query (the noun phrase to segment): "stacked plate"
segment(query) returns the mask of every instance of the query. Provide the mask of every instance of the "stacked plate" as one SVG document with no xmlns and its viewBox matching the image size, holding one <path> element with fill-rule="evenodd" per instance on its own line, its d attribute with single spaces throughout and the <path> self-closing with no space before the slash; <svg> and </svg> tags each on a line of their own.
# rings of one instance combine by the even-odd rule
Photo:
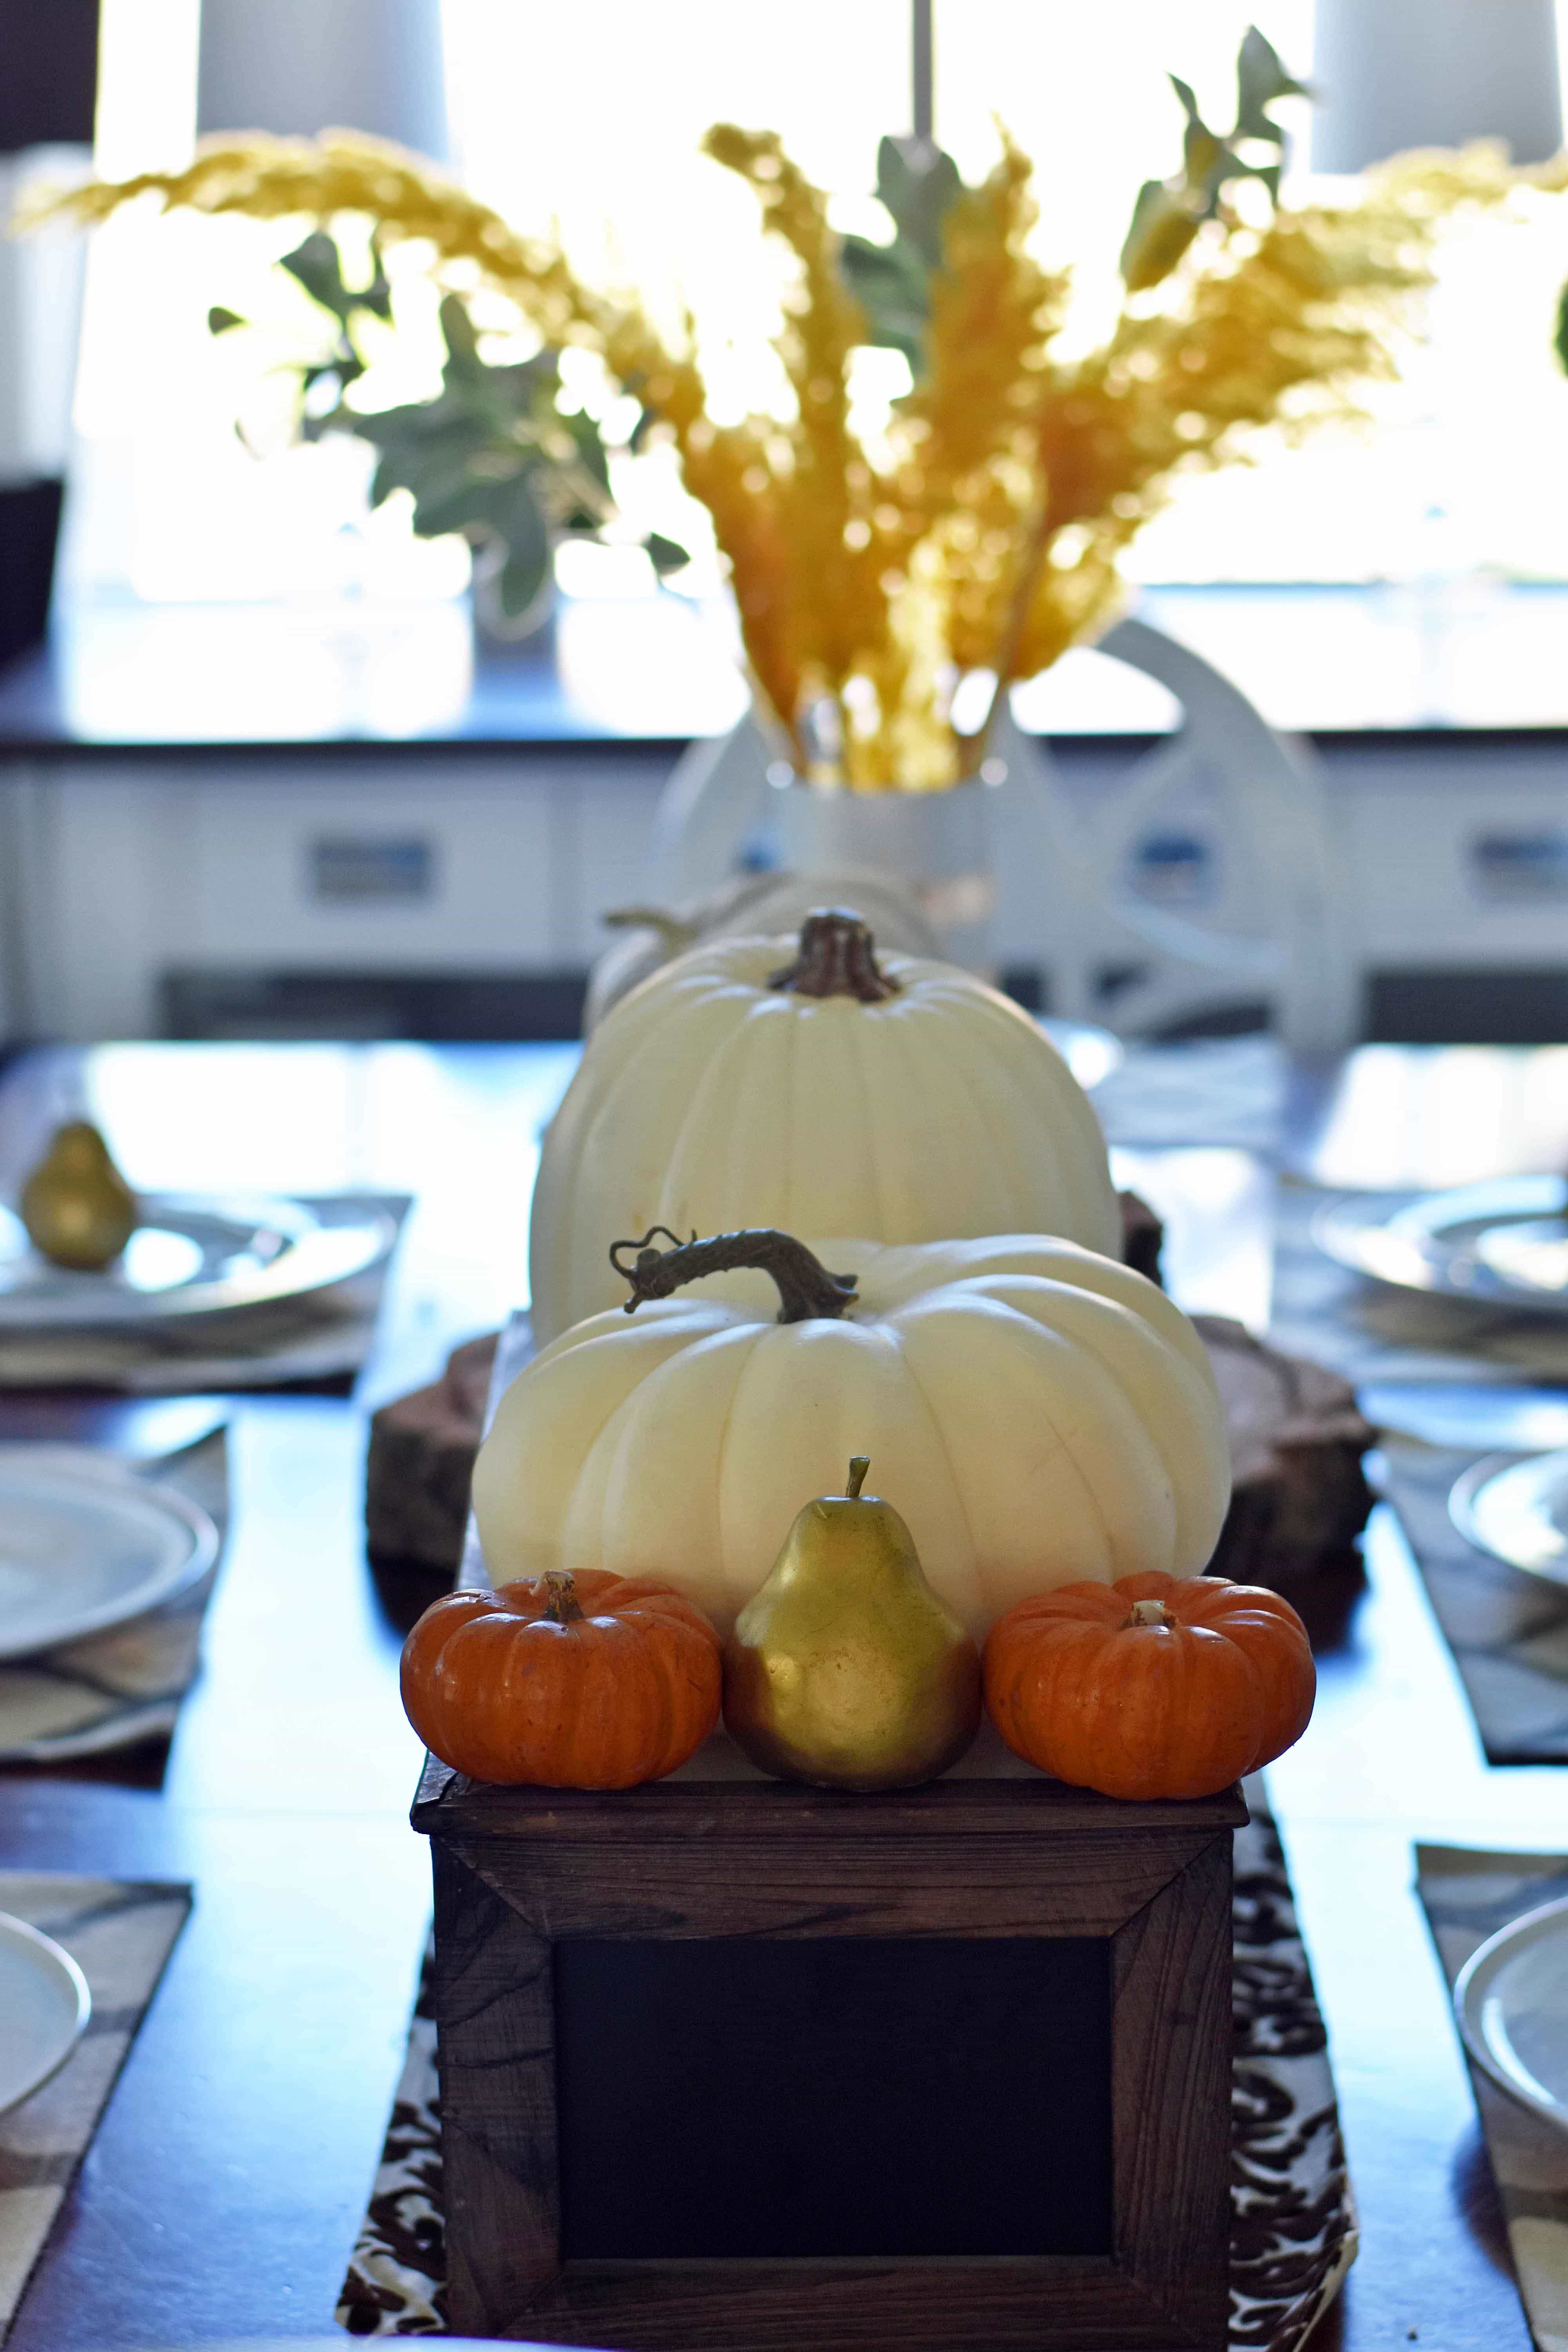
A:
<svg viewBox="0 0 1568 2352">
<path fill-rule="evenodd" d="M 1498 1179 L 1434 1194 L 1394 1208 L 1377 1195 L 1346 1200 L 1321 1212 L 1312 1227 L 1317 1243 L 1338 1262 L 1397 1287 L 1485 1307 L 1556 1318 L 1568 1318 L 1568 1179 L 1550 1174 Z M 1492 1455 L 1477 1463 L 1461 1476 L 1449 1497 L 1453 1522 L 1470 1543 L 1519 1569 L 1568 1586 L 1568 1450 L 1521 1459 Z"/>
<path fill-rule="evenodd" d="M 218 1532 L 208 1516 L 172 1487 L 152 1484 L 106 1457 L 70 1446 L 0 1446 L 0 1663 L 26 1659 L 119 1627 L 173 1601 L 205 1577 L 217 1556 Z"/>
<path fill-rule="evenodd" d="M 1455 1982 L 1454 2003 L 1463 2038 L 1473 2058 L 1500 2087 L 1553 2124 L 1568 2128 L 1568 1897 L 1551 1902 L 1510 1923 L 1477 1949 Z"/>
<path fill-rule="evenodd" d="M 1314 1223 L 1314 1239 L 1336 1261 L 1399 1288 L 1543 1317 L 1568 1318 L 1568 1178 L 1529 1174 L 1481 1182 L 1394 1207 L 1378 1195 L 1352 1199 L 1322 1211 Z M 1568 1902 L 1552 1902 L 1506 1926 L 1475 1951 L 1455 1984 L 1455 2011 L 1466 2045 L 1477 2064 L 1510 2095 L 1558 2126 L 1568 2127 Z M 1525 1457 L 1493 1455 L 1477 1462 L 1459 1478 L 1449 1497 L 1450 1517 L 1468 1542 L 1519 1569 L 1568 1587 L 1568 1449 Z"/>
<path fill-rule="evenodd" d="M 105 1329 L 163 1324 L 300 1299 L 363 1274 L 386 1255 L 397 1237 L 395 1220 L 380 1211 L 360 1211 L 344 1222 L 327 1220 L 304 1202 L 273 1199 L 251 1202 L 153 1195 L 141 1200 L 142 1220 L 121 1256 L 102 1273 L 74 1272 L 52 1265 L 33 1249 L 16 1215 L 0 1207 L 0 1333 Z"/>
<path fill-rule="evenodd" d="M 1384 1196 L 1363 1196 L 1341 1202 L 1321 1212 L 1313 1225 L 1314 1239 L 1327 1254 L 1347 1266 L 1395 1286 L 1486 1306 L 1559 1317 L 1568 1316 L 1568 1178 L 1527 1174 L 1442 1192 L 1392 1209 Z"/>
<path fill-rule="evenodd" d="M 58 2071 L 85 2029 L 91 2011 L 88 1983 L 76 1961 L 56 1942 L 22 1920 L 0 1913 L 0 2116 L 31 2095 Z"/>
</svg>

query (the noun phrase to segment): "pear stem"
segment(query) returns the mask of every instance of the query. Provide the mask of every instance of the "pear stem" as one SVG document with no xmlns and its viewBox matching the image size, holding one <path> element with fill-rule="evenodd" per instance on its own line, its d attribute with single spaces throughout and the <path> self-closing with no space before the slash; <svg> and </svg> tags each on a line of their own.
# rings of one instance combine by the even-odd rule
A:
<svg viewBox="0 0 1568 2352">
<path fill-rule="evenodd" d="M 858 1499 L 869 1465 L 869 1458 L 861 1454 L 851 1458 L 846 1491 L 847 1499 Z"/>
<path fill-rule="evenodd" d="M 574 1578 L 570 1571 L 546 1571 L 543 1578 L 547 1597 L 543 1615 L 548 1621 L 563 1625 L 582 1620 L 584 1612 L 575 1596 Z"/>
<path fill-rule="evenodd" d="M 1124 1628 L 1168 1627 L 1174 1622 L 1172 1613 L 1162 1601 L 1154 1598 L 1136 1600 L 1131 1605 L 1131 1613 L 1124 1622 Z"/>
<path fill-rule="evenodd" d="M 609 1254 L 612 1265 L 633 1287 L 624 1309 L 628 1315 L 647 1300 L 667 1297 L 687 1283 L 712 1274 L 750 1266 L 767 1273 L 778 1287 L 781 1303 L 778 1322 L 787 1324 L 810 1318 L 840 1318 L 856 1299 L 857 1276 L 831 1274 L 804 1243 L 777 1229 L 749 1229 L 700 1240 L 694 1234 L 684 1244 L 666 1227 L 654 1226 L 640 1240 L 622 1239 L 612 1244 Z M 662 1252 L 652 1245 L 654 1234 L 663 1233 L 675 1245 Z M 619 1252 L 636 1251 L 634 1265 L 623 1265 Z"/>
</svg>

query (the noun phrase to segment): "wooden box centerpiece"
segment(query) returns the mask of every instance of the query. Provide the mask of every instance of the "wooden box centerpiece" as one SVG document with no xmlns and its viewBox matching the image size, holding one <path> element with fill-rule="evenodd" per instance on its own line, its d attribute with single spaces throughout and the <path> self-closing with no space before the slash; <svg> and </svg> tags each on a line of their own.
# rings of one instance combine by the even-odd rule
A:
<svg viewBox="0 0 1568 2352">
<path fill-rule="evenodd" d="M 615 1794 L 479 1785 L 429 1759 L 412 1817 L 432 1843 L 450 2324 L 456 2332 L 639 2351 L 810 2352 L 923 2344 L 949 2352 L 1046 2346 L 1106 2352 L 1223 2345 L 1226 2328 L 1230 2126 L 1231 1832 L 1246 1816 L 1238 1791 L 1189 1802 L 1125 1803 L 1063 1786 L 1016 1761 L 988 1730 L 952 1775 L 919 1790 L 858 1796 L 763 1779 L 721 1734 L 667 1780 Z"/>
</svg>

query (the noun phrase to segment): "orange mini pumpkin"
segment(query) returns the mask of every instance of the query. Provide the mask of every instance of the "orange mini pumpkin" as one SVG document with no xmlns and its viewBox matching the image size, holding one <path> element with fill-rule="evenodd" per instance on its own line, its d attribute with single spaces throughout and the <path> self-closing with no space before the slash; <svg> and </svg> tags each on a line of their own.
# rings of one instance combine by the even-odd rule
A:
<svg viewBox="0 0 1568 2352">
<path fill-rule="evenodd" d="M 1179 1578 L 1151 1570 L 1110 1583 L 1079 1581 L 1025 1601 L 997 1621 L 984 1648 L 984 1687 L 988 1708 L 1005 1741 L 1026 1759 L 1065 1781 L 1123 1799 L 1193 1798 L 1212 1794 L 1285 1751 L 1306 1728 L 1315 1698 L 1315 1670 L 1304 1625 L 1289 1602 L 1271 1591 L 1212 1577 Z"/>
<path fill-rule="evenodd" d="M 496 1782 L 588 1789 L 625 1788 L 668 1774 L 695 1751 L 717 1724 L 721 1685 L 721 1654 L 717 1635 L 696 1608 L 662 1582 L 588 1570 L 505 1583 L 493 1593 L 464 1589 L 438 1600 L 422 1614 L 404 1646 L 401 1673 L 402 1703 L 416 1730 L 438 1759 L 473 1778 Z"/>
</svg>

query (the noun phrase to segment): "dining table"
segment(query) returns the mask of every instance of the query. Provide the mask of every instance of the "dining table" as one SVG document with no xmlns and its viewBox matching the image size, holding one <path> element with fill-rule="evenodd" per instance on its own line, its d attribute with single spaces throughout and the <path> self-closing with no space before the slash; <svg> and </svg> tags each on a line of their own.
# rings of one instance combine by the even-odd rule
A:
<svg viewBox="0 0 1568 2352">
<path fill-rule="evenodd" d="M 203 1632 L 201 1670 L 169 1739 L 70 1762 L 0 1769 L 0 1868 L 189 1883 L 194 1905 L 18 2311 L 6 2352 L 345 2341 L 331 2316 L 384 2138 L 430 1916 L 430 1854 L 408 1820 L 423 1752 L 398 1704 L 400 1644 L 439 1583 L 430 1570 L 367 1558 L 363 1507 L 368 1418 L 380 1404 L 436 1378 L 449 1350 L 526 1301 L 529 1201 L 542 1129 L 576 1065 L 576 1044 L 461 1045 L 370 1041 L 43 1046 L 15 1055 L 0 1075 L 0 1198 L 11 1198 L 64 1107 L 98 1119 L 132 1185 L 211 1193 L 382 1192 L 411 1201 L 368 1355 L 356 1377 L 195 1395 L 0 1386 L 0 1442 L 68 1440 L 145 1461 L 226 1424 L 232 1506 L 226 1552 Z M 1514 2352 L 1530 2342 L 1446 1981 L 1413 1885 L 1419 1841 L 1511 1851 L 1568 1847 L 1568 1781 L 1553 1764 L 1489 1766 L 1400 1522 L 1379 1502 L 1355 1562 L 1291 1591 L 1314 1635 L 1320 1695 L 1310 1730 L 1267 1775 L 1327 2030 L 1361 2233 L 1359 2259 L 1314 2340 L 1347 2351 Z M 1561 1048 L 1363 1046 L 1342 1061 L 1293 1062 L 1267 1037 L 1131 1047 L 1098 1089 L 1119 1181 L 1139 1190 L 1165 1222 L 1167 1284 L 1182 1305 L 1268 1328 L 1276 1213 L 1284 1189 L 1302 1183 L 1393 1190 L 1568 1164 L 1568 1055 Z"/>
</svg>

